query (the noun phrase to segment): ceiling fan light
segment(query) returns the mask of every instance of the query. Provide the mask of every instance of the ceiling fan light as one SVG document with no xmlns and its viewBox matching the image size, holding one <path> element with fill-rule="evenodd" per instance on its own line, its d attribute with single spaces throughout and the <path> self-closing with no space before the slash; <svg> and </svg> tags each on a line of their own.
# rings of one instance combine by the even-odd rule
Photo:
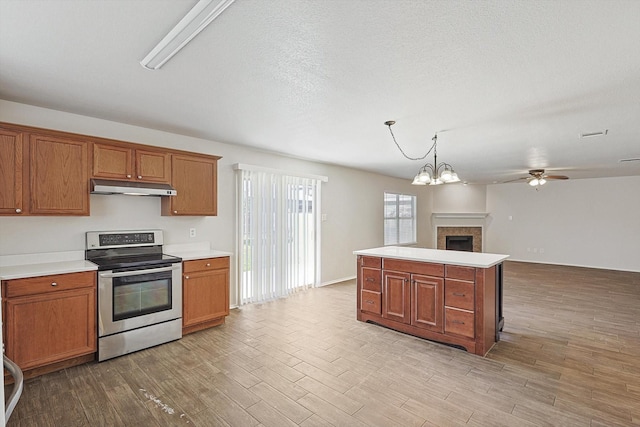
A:
<svg viewBox="0 0 640 427">
<path fill-rule="evenodd" d="M 539 180 L 538 178 L 534 178 L 530 180 L 529 183 L 530 186 L 534 187 L 538 185 L 539 185 Z"/>
<path fill-rule="evenodd" d="M 545 178 L 541 178 L 538 180 L 538 184 L 540 185 L 544 185 L 547 182 Z"/>
</svg>

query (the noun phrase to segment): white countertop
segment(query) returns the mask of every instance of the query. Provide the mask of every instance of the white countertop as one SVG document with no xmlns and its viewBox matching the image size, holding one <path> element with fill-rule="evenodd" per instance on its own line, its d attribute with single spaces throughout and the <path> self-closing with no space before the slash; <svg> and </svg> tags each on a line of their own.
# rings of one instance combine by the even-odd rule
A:
<svg viewBox="0 0 640 427">
<path fill-rule="evenodd" d="M 224 257 L 229 257 L 233 255 L 232 253 L 228 252 L 221 251 L 209 249 L 203 249 L 199 250 L 189 250 L 183 251 L 177 250 L 171 251 L 167 251 L 167 254 L 179 257 L 183 259 L 183 261 L 211 258 Z"/>
<path fill-rule="evenodd" d="M 423 262 L 428 262 L 444 264 L 465 266 L 483 268 L 488 268 L 500 263 L 510 257 L 508 255 L 473 252 L 431 249 L 410 247 L 391 246 L 381 247 L 354 251 L 353 254 L 386 258 L 391 258 Z"/>
<path fill-rule="evenodd" d="M 89 261 L 84 260 L 85 251 L 69 251 L 64 252 L 40 253 L 0 256 L 0 280 L 7 280 L 61 274 L 73 273 L 87 271 L 96 271 L 98 267 Z M 207 241 L 192 244 L 164 245 L 164 253 L 180 257 L 185 261 L 199 259 L 233 256 L 232 253 L 210 249 Z"/>
<path fill-rule="evenodd" d="M 86 260 L 73 260 L 67 261 L 27 264 L 22 265 L 6 266 L 0 267 L 0 280 L 6 280 L 61 274 L 73 273 L 87 271 L 96 271 L 98 266 Z"/>
</svg>

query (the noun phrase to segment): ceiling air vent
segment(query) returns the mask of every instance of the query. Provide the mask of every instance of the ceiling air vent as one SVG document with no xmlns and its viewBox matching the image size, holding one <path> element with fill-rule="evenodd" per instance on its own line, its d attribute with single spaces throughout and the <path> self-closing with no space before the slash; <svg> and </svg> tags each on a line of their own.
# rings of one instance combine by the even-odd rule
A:
<svg viewBox="0 0 640 427">
<path fill-rule="evenodd" d="M 640 158 L 629 158 L 625 159 L 620 159 L 619 161 L 620 163 L 629 162 L 633 162 L 640 161 Z"/>
</svg>

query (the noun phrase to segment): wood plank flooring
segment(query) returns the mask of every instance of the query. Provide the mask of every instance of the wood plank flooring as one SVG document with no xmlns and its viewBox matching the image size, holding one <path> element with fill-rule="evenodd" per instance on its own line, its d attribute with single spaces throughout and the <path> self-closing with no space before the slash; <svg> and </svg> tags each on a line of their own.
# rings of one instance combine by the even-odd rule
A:
<svg viewBox="0 0 640 427">
<path fill-rule="evenodd" d="M 640 273 L 506 262 L 504 300 L 505 328 L 498 343 L 485 358 L 355 320 L 356 286 L 352 281 L 298 293 L 286 299 L 233 309 L 225 325 L 186 336 L 181 340 L 101 363 L 91 363 L 26 381 L 24 392 L 8 426 L 348 426 L 640 426 Z"/>
</svg>

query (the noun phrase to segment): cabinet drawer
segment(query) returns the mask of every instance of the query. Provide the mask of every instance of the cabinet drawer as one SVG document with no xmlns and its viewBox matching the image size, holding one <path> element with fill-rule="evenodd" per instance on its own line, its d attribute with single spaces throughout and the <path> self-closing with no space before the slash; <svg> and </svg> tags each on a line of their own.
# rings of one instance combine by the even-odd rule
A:
<svg viewBox="0 0 640 427">
<path fill-rule="evenodd" d="M 380 315 L 381 313 L 381 293 L 363 290 L 361 292 L 361 310 L 364 311 Z"/>
<path fill-rule="evenodd" d="M 366 268 L 362 268 L 362 289 L 377 292 L 381 292 L 381 269 Z"/>
<path fill-rule="evenodd" d="M 218 258 L 213 258 L 185 261 L 183 263 L 183 273 L 188 273 L 198 271 L 204 271 L 229 268 L 229 257 L 222 257 Z"/>
<path fill-rule="evenodd" d="M 449 278 L 464 280 L 471 281 L 475 281 L 475 268 L 473 267 L 456 266 L 452 265 L 446 265 L 446 277 Z"/>
<path fill-rule="evenodd" d="M 475 307 L 474 294 L 474 283 L 472 282 L 450 279 L 446 278 L 445 281 L 445 305 L 451 307 L 459 308 L 465 310 L 474 311 Z"/>
<path fill-rule="evenodd" d="M 4 297 L 8 298 L 69 290 L 88 287 L 96 287 L 96 272 L 92 271 L 84 272 L 56 275 L 43 276 L 30 278 L 8 280 L 3 282 Z"/>
<path fill-rule="evenodd" d="M 445 333 L 461 335 L 472 339 L 475 337 L 474 328 L 474 313 L 472 312 L 455 309 L 453 308 L 445 307 Z"/>
<path fill-rule="evenodd" d="M 421 262 L 408 261 L 397 259 L 384 258 L 384 269 L 389 270 L 419 274 L 430 276 L 443 277 L 444 275 L 444 264 L 438 264 Z"/>
<path fill-rule="evenodd" d="M 382 268 L 382 259 L 378 257 L 360 256 L 360 265 L 363 267 Z"/>
</svg>

